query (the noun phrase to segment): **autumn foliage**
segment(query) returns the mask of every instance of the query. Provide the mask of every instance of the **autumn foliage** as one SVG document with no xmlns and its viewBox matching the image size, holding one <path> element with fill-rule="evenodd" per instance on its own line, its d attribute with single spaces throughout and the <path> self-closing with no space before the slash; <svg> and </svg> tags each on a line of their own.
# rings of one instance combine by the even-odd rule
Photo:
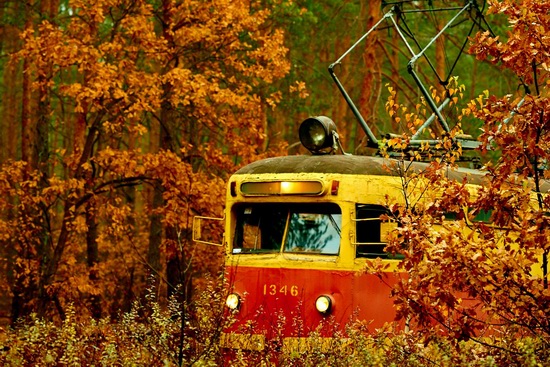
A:
<svg viewBox="0 0 550 367">
<path fill-rule="evenodd" d="M 0 221 L 2 247 L 7 249 L 2 288 L 13 295 L 11 314 L 13 321 L 36 311 L 39 315 L 65 316 L 65 309 L 70 302 L 96 316 L 115 314 L 121 309 L 128 310 L 133 300 L 142 296 L 148 282 L 168 285 L 168 293 L 188 298 L 194 276 L 220 266 L 220 252 L 191 245 L 189 228 L 193 214 L 220 216 L 222 212 L 225 177 L 241 164 L 279 151 L 283 143 L 266 139 L 267 114 L 280 101 L 282 93 L 270 85 L 288 73 L 289 65 L 282 30 L 269 26 L 270 12 L 253 1 L 97 1 L 77 0 L 65 2 L 42 1 L 41 13 L 28 12 L 20 48 L 12 55 L 11 63 L 23 63 L 24 94 L 27 98 L 23 116 L 22 159 L 5 163 L 0 172 Z M 165 286 L 160 286 L 159 295 L 166 294 Z"/>
<path fill-rule="evenodd" d="M 6 365 L 80 363 L 83 359 L 106 365 L 121 362 L 150 365 L 219 364 L 222 357 L 217 345 L 222 319 L 218 312 L 224 292 L 207 281 L 206 273 L 217 274 L 223 259 L 221 250 L 191 243 L 191 220 L 195 214 L 218 217 L 222 214 L 227 176 L 245 163 L 284 152 L 287 144 L 277 132 L 269 131 L 272 114 L 287 115 L 275 107 L 300 102 L 307 94 L 303 82 L 294 80 L 288 85 L 278 83 L 292 71 L 284 32 L 274 20 L 274 13 L 315 18 L 296 1 L 214 0 L 43 0 L 11 3 L 21 29 L 4 27 L 1 36 L 12 37 L 4 75 L 6 88 L 17 91 L 20 138 L 11 130 L 6 133 L 10 142 L 0 168 L 0 290 L 10 301 L 9 320 L 15 329 L 0 333 L 0 362 Z M 389 328 L 368 335 L 362 322 L 348 326 L 346 340 L 340 338 L 331 354 L 315 348 L 304 355 L 280 355 L 285 364 L 358 366 L 404 365 L 539 365 L 550 358 L 550 295 L 548 267 L 549 241 L 550 117 L 550 3 L 542 0 L 489 0 L 488 12 L 505 16 L 511 29 L 504 37 L 481 32 L 472 39 L 471 53 L 517 75 L 519 88 L 504 97 L 485 93 L 455 114 L 461 122 L 442 140 L 434 156 L 427 145 L 404 157 L 396 167 L 401 175 L 406 202 L 387 197 L 392 218 L 400 224 L 389 239 L 388 251 L 406 255 L 399 267 L 406 275 L 393 291 L 398 314 L 413 330 L 401 334 Z M 464 124 L 474 120 L 482 124 L 480 153 L 498 157 L 486 164 L 484 186 L 446 180 L 444 172 L 457 166 L 463 151 L 453 142 Z M 419 111 L 403 111 L 390 88 L 387 109 L 392 123 L 398 118 L 413 132 L 422 122 Z M 433 158 L 433 164 L 423 173 L 409 171 L 409 162 L 426 157 Z M 407 150 L 407 135 L 385 142 L 393 150 Z M 454 109 L 465 89 L 457 85 L 452 93 Z M 340 37 L 335 48 L 346 49 L 350 37 Z M 309 51 L 303 59 L 310 63 L 318 55 Z M 314 37 L 315 29 L 308 29 L 303 38 Z M 295 27 L 294 21 L 278 19 L 280 23 Z M 365 81 L 361 94 L 372 91 Z M 381 271 L 375 262 L 368 271 Z M 344 117 L 341 105 L 334 109 Z M 17 120 L 6 112 L 5 119 Z M 350 130 L 347 135 L 360 141 Z"/>
<path fill-rule="evenodd" d="M 471 50 L 479 59 L 486 59 L 515 73 L 521 84 L 517 95 L 493 96 L 486 93 L 469 103 L 462 113 L 463 120 L 474 117 L 483 122 L 480 138 L 482 153 L 499 151 L 499 158 L 485 165 L 482 186 L 468 186 L 468 179 L 458 182 L 447 179 L 446 172 L 456 166 L 460 158 L 452 141 L 455 132 L 446 137 L 440 147 L 445 153 L 436 158 L 426 171 L 420 173 L 412 171 L 408 156 L 390 169 L 399 170 L 406 199 L 404 204 L 388 197 L 388 204 L 399 226 L 391 237 L 387 250 L 406 255 L 400 266 L 406 275 L 394 290 L 398 313 L 414 329 L 424 332 L 428 341 L 437 334 L 453 341 L 470 340 L 518 355 L 522 353 L 516 346 L 496 345 L 494 337 L 536 338 L 541 342 L 536 351 L 542 360 L 548 361 L 548 345 L 550 338 L 550 289 L 548 283 L 549 224 L 548 161 L 550 99 L 547 61 L 549 52 L 550 6 L 547 2 L 531 1 L 490 1 L 489 13 L 506 14 L 511 30 L 502 40 L 486 32 L 475 36 Z"/>
</svg>

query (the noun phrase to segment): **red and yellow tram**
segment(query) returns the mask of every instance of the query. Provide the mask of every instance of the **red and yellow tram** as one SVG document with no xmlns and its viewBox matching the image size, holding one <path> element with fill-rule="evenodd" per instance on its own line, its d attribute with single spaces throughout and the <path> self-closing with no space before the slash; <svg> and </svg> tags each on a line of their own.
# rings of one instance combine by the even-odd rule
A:
<svg viewBox="0 0 550 367">
<path fill-rule="evenodd" d="M 388 168 L 389 160 L 379 157 L 323 154 L 269 158 L 244 166 L 230 178 L 227 188 L 225 231 L 226 267 L 228 290 L 226 306 L 234 311 L 235 322 L 224 331 L 222 342 L 224 347 L 248 350 L 262 350 L 275 340 L 281 348 L 294 350 L 308 347 L 309 338 L 312 333 L 319 337 L 329 338 L 353 319 L 366 320 L 373 329 L 395 320 L 395 312 L 390 294 L 392 285 L 402 274 L 395 271 L 400 256 L 385 253 L 385 238 L 396 224 L 380 219 L 385 218 L 387 197 L 404 200 L 401 177 Z M 314 153 L 326 152 L 326 148 L 337 143 L 332 135 L 334 129 L 322 119 L 308 119 L 309 128 L 301 130 L 301 134 L 318 134 L 316 138 L 301 137 L 304 144 Z M 377 258 L 390 266 L 383 277 L 365 272 L 366 262 Z M 458 179 L 467 175 L 474 184 L 479 171 L 462 169 L 448 172 Z M 425 164 L 416 162 L 416 169 L 421 170 Z"/>
<path fill-rule="evenodd" d="M 396 224 L 386 220 L 388 197 L 395 203 L 405 203 L 408 193 L 404 192 L 403 179 L 398 172 L 392 170 L 392 160 L 373 156 L 336 155 L 331 153 L 341 147 L 334 123 L 325 116 L 306 119 L 300 127 L 300 141 L 313 155 L 292 156 L 264 159 L 243 167 L 231 177 L 227 186 L 224 236 L 225 258 L 228 292 L 226 304 L 235 319 L 224 331 L 221 344 L 227 348 L 247 350 L 264 350 L 274 344 L 276 348 L 296 350 L 308 347 L 311 334 L 330 341 L 335 332 L 342 331 L 345 325 L 354 319 L 367 321 L 372 330 L 395 320 L 396 313 L 391 296 L 391 287 L 404 275 L 398 271 L 399 256 L 385 252 L 386 239 Z M 394 28 L 412 56 L 406 67 L 432 113 L 403 144 L 411 148 L 429 147 L 435 149 L 442 144 L 444 138 L 423 140 L 432 122 L 436 122 L 449 143 L 462 149 L 475 149 L 481 144 L 465 135 L 454 135 L 442 112 L 454 99 L 455 89 L 450 88 L 451 73 L 443 80 L 437 75 L 439 83 L 446 88 L 445 98 L 439 106 L 417 74 L 415 64 L 435 42 L 461 15 L 476 16 L 472 20 L 475 25 L 486 24 L 475 1 L 471 1 L 459 8 L 443 8 L 439 10 L 456 12 L 443 28 L 439 29 L 423 49 L 416 51 L 417 39 L 411 44 L 399 24 L 408 20 L 402 15 L 426 11 L 433 12 L 433 8 L 419 10 L 416 2 L 413 9 L 405 9 L 406 2 L 391 3 L 391 9 L 335 62 L 329 66 L 330 74 L 365 133 L 368 147 L 379 148 L 384 142 L 378 141 L 335 73 L 335 68 L 361 42 L 382 24 L 385 29 Z M 485 176 L 479 171 L 462 168 L 445 172 L 451 179 L 466 180 L 474 192 Z M 365 272 L 367 262 L 375 260 L 384 263 L 386 272 L 381 276 Z M 410 163 L 409 168 L 417 172 L 426 168 L 427 163 Z M 533 275 L 540 276 L 540 269 L 533 269 Z M 396 140 L 402 135 L 390 134 Z M 201 232 L 196 227 L 193 234 Z"/>
</svg>

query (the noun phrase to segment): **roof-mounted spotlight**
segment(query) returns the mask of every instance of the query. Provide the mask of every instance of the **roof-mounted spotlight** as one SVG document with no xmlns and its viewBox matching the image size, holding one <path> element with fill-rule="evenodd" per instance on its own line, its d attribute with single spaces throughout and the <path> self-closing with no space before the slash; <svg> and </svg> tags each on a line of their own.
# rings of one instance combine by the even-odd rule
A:
<svg viewBox="0 0 550 367">
<path fill-rule="evenodd" d="M 335 123 L 329 118 L 325 116 L 317 116 L 315 117 L 311 117 L 303 121 L 299 129 L 299 135 L 301 143 L 305 147 L 314 155 L 318 155 L 329 154 L 339 148 L 345 156 L 350 154 L 344 151 L 337 132 Z"/>
<path fill-rule="evenodd" d="M 314 117 L 310 117 L 302 122 L 299 129 L 299 135 L 302 145 L 315 155 L 320 154 L 331 154 L 337 147 L 337 138 L 336 125 L 330 118 L 323 116 L 318 116 Z"/>
</svg>

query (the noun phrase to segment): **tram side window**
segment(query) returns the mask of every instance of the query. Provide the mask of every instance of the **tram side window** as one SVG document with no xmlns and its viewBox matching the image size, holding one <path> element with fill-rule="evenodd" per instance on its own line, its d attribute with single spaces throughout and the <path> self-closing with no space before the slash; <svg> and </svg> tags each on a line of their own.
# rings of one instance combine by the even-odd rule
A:
<svg viewBox="0 0 550 367">
<path fill-rule="evenodd" d="M 491 223 L 492 210 L 479 210 L 476 214 L 472 220 L 472 222 L 476 222 Z M 464 214 L 463 212 L 459 213 L 453 212 L 445 212 L 444 214 L 445 220 L 449 221 L 453 221 L 458 219 L 462 219 L 464 218 Z M 472 209 L 468 209 L 469 212 Z"/>
<path fill-rule="evenodd" d="M 473 220 L 475 222 L 491 223 L 492 210 L 480 210 L 476 215 Z"/>
<path fill-rule="evenodd" d="M 233 246 L 233 253 L 247 252 L 264 253 L 275 252 L 279 252 L 281 247 L 287 216 L 287 211 L 277 207 L 268 205 L 262 207 L 258 206 L 250 207 L 242 206 L 237 209 L 237 222 Z"/>
<path fill-rule="evenodd" d="M 356 204 L 356 257 L 376 258 L 377 257 L 388 258 L 388 253 L 383 252 L 386 245 L 386 243 L 382 240 L 385 235 L 382 230 L 382 223 L 380 216 L 387 213 L 387 209 L 383 206 L 367 204 Z"/>
</svg>

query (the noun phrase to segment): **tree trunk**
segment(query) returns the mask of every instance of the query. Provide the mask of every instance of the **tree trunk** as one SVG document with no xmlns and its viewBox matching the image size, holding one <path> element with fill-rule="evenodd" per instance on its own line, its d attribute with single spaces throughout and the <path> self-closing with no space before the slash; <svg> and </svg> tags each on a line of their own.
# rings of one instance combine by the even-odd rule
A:
<svg viewBox="0 0 550 367">
<path fill-rule="evenodd" d="M 2 116 L 0 128 L 0 146 L 4 149 L 0 149 L 0 164 L 4 164 L 9 160 L 18 160 L 18 145 L 20 134 L 19 129 L 21 125 L 18 117 L 19 113 L 18 96 L 20 92 L 21 63 L 11 62 L 4 60 L 2 64 L 4 87 L 2 92 L 1 107 L 0 112 Z M 23 290 L 23 284 L 17 282 L 18 266 L 16 260 L 18 254 L 16 249 L 11 241 L 0 241 L 0 257 L 6 258 L 6 266 L 1 275 L 15 294 Z M 8 55 L 18 50 L 20 46 L 19 30 L 15 24 L 4 24 L 0 29 L 0 47 L 3 55 Z M 10 296 L 9 292 L 3 292 L 0 301 L 0 307 L 7 312 L 11 309 L 9 316 L 14 323 L 22 306 L 19 298 Z M 8 0 L 0 1 L 0 18 L 9 17 L 14 17 L 20 9 L 20 3 L 8 6 Z M 11 209 L 4 214 L 7 221 L 13 220 L 16 213 Z M 10 204 L 15 205 L 14 197 L 9 197 Z M 12 317 L 15 311 L 16 316 Z"/>
<path fill-rule="evenodd" d="M 180 253 L 176 228 L 167 225 L 164 229 L 166 248 L 166 279 L 168 287 L 167 292 L 168 297 L 179 289 L 181 284 L 183 275 L 181 272 L 182 267 Z M 172 92 L 172 87 L 168 84 L 163 86 L 163 95 L 164 101 L 161 106 L 159 126 L 160 124 L 159 143 L 159 150 L 174 151 L 174 144 L 172 136 L 174 127 L 174 112 L 172 107 L 169 102 L 169 97 Z M 151 223 L 149 239 L 148 262 L 152 272 L 158 277 L 161 271 L 160 253 L 160 249 L 162 242 L 162 227 L 161 218 L 158 214 L 153 213 L 151 219 Z M 168 0 L 163 0 L 162 5 L 162 11 L 163 23 L 166 27 L 163 35 L 168 42 L 172 44 L 172 35 L 168 28 L 172 22 L 172 2 Z M 154 188 L 153 201 L 153 210 L 164 206 L 163 193 L 163 187 L 158 183 Z M 185 246 L 185 243 L 180 246 Z"/>
<path fill-rule="evenodd" d="M 35 129 L 36 125 L 32 116 L 32 107 L 31 103 L 32 97 L 31 86 L 32 82 L 31 65 L 29 60 L 25 59 L 23 62 L 22 89 L 21 111 L 21 129 L 22 133 L 21 148 L 21 160 L 28 163 L 30 170 L 37 168 L 36 141 Z"/>
<path fill-rule="evenodd" d="M 380 53 L 376 53 L 376 46 L 379 42 L 378 32 L 373 32 L 365 41 L 363 56 L 363 61 L 366 69 L 361 85 L 359 103 L 358 107 L 363 117 L 372 129 L 374 126 L 373 122 L 376 118 L 376 108 L 377 102 L 380 97 L 379 90 L 380 88 L 379 83 L 381 70 Z M 366 19 L 366 30 L 370 29 L 380 18 L 381 0 L 374 0 L 367 3 L 362 2 L 361 11 L 361 19 Z M 356 147 L 360 144 L 359 134 L 356 133 L 354 139 Z M 356 129 L 359 128 L 356 123 Z"/>
<path fill-rule="evenodd" d="M 326 94 L 331 93 L 333 98 L 337 102 L 332 112 L 333 119 L 338 127 L 338 132 L 344 144 L 345 149 L 349 151 L 353 151 L 355 147 L 354 144 L 354 137 L 352 131 L 357 123 L 355 117 L 350 118 L 346 117 L 350 110 L 341 93 L 335 88 L 335 87 L 327 90 Z M 350 35 L 343 36 L 345 37 L 335 39 L 335 52 L 334 59 L 339 58 L 350 46 Z M 349 71 L 349 64 L 345 62 L 337 67 L 336 74 L 341 82 L 348 80 Z"/>
<path fill-rule="evenodd" d="M 37 208 L 26 208 L 27 213 L 22 214 L 32 219 L 37 232 L 34 237 L 38 241 L 24 241 L 20 243 L 20 249 L 15 256 L 18 260 L 13 268 L 14 282 L 12 289 L 13 295 L 11 313 L 12 323 L 29 315 L 32 311 L 32 300 L 37 296 L 37 274 L 34 272 L 40 269 L 29 268 L 33 263 L 42 261 L 43 239 L 42 226 Z M 37 126 L 32 111 L 34 112 L 32 87 L 33 79 L 33 67 L 29 60 L 25 59 L 23 63 L 21 109 L 21 160 L 27 163 L 28 177 L 38 168 Z M 33 14 L 27 3 L 24 7 L 25 15 L 25 29 L 33 28 Z"/>
<path fill-rule="evenodd" d="M 85 217 L 88 230 L 86 234 L 87 262 L 90 285 L 95 289 L 97 285 L 99 278 L 98 272 L 96 267 L 99 262 L 99 253 L 97 240 L 98 236 L 97 209 L 93 199 L 88 202 L 85 211 Z M 98 294 L 92 294 L 90 297 L 90 309 L 92 317 L 99 320 L 102 316 L 101 301 L 101 296 Z"/>
<path fill-rule="evenodd" d="M 149 241 L 147 257 L 148 274 L 147 285 L 147 289 L 154 289 L 158 290 L 161 272 L 160 248 L 162 240 L 162 228 L 161 215 L 155 212 L 158 208 L 162 207 L 163 202 L 162 193 L 162 189 L 160 184 L 156 184 L 153 191 L 152 208 L 153 212 L 150 219 L 149 237 Z"/>
</svg>

